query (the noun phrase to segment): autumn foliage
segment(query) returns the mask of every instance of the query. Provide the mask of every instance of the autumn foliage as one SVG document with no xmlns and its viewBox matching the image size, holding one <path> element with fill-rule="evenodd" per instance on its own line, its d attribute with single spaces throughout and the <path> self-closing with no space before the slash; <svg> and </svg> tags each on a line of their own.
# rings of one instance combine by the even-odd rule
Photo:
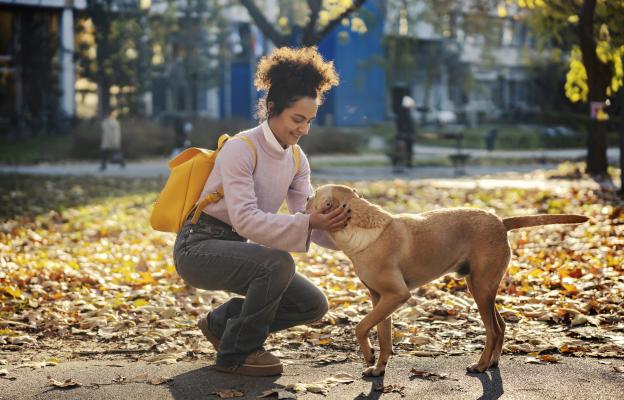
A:
<svg viewBox="0 0 624 400">
<path fill-rule="evenodd" d="M 193 354 L 215 354 L 195 326 L 196 318 L 227 298 L 227 293 L 198 291 L 186 285 L 176 274 L 171 255 L 174 236 L 149 229 L 149 212 L 161 181 L 66 178 L 23 178 L 18 182 L 2 177 L 0 235 L 0 350 L 35 351 L 43 348 L 59 352 L 99 352 L 112 349 L 145 352 L 147 361 L 170 363 Z M 442 207 L 465 206 L 487 209 L 504 216 L 539 213 L 579 213 L 592 217 L 592 222 L 572 227 L 555 226 L 514 231 L 509 236 L 513 252 L 511 264 L 498 292 L 497 307 L 508 324 L 504 353 L 539 355 L 580 355 L 624 357 L 623 323 L 624 207 L 607 192 L 553 183 L 548 190 L 440 186 L 433 182 L 395 180 L 351 183 L 363 196 L 393 212 L 419 212 Z M 356 277 L 348 259 L 341 253 L 314 246 L 308 254 L 295 254 L 298 269 L 327 293 L 331 309 L 323 320 L 311 326 L 298 327 L 271 336 L 268 344 L 278 347 L 284 357 L 305 357 L 313 351 L 316 363 L 356 357 L 353 328 L 371 307 L 365 289 Z M 464 281 L 448 275 L 415 291 L 408 303 L 394 314 L 394 343 L 403 353 L 422 356 L 465 353 L 483 347 L 484 329 Z"/>
</svg>

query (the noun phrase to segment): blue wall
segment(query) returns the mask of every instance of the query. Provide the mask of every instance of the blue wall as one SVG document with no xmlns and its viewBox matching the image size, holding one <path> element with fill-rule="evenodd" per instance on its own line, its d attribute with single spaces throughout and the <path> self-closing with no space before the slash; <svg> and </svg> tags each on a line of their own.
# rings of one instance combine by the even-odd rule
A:
<svg viewBox="0 0 624 400">
<path fill-rule="evenodd" d="M 384 51 L 382 45 L 384 15 L 383 10 L 384 5 L 382 0 L 367 0 L 359 14 L 365 20 L 368 31 L 362 35 L 340 25 L 319 44 L 319 50 L 326 60 L 333 60 L 340 77 L 341 84 L 327 93 L 324 104 L 320 107 L 317 120 L 322 124 L 327 123 L 329 114 L 335 126 L 362 126 L 385 120 L 386 100 L 386 82 L 384 70 L 377 60 L 383 59 Z M 253 119 L 258 95 L 252 86 L 255 71 L 251 62 L 239 61 L 232 64 L 231 73 L 232 117 Z M 225 117 L 224 108 L 224 93 L 221 89 L 221 115 Z M 348 36 L 347 42 L 341 42 L 341 32 L 345 32 Z"/>
<path fill-rule="evenodd" d="M 335 126 L 360 126 L 385 120 L 386 84 L 384 71 L 378 60 L 383 58 L 384 51 L 381 43 L 383 35 L 383 1 L 368 0 L 360 13 L 365 20 L 368 30 L 364 35 L 355 32 L 351 32 L 349 27 L 341 27 L 335 30 L 319 44 L 319 49 L 325 58 L 333 61 L 340 76 L 341 84 L 328 93 L 324 104 L 319 111 L 319 121 L 324 122 L 327 114 L 332 114 Z M 347 32 L 349 39 L 345 44 L 340 41 L 340 32 Z"/>
</svg>

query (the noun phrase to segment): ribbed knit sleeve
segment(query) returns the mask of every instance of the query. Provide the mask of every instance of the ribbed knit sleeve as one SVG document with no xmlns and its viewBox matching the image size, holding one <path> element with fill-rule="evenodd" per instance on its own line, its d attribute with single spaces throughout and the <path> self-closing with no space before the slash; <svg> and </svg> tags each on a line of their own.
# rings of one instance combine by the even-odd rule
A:
<svg viewBox="0 0 624 400">
<path fill-rule="evenodd" d="M 310 177 L 311 173 L 309 162 L 303 151 L 299 150 L 301 159 L 300 168 L 298 172 L 295 176 L 289 189 L 286 201 L 289 210 L 291 214 L 305 212 L 306 203 L 308 198 L 313 195 L 314 191 L 312 186 Z M 318 245 L 331 249 L 338 250 L 326 231 L 318 230 L 312 230 L 310 239 Z"/>
</svg>

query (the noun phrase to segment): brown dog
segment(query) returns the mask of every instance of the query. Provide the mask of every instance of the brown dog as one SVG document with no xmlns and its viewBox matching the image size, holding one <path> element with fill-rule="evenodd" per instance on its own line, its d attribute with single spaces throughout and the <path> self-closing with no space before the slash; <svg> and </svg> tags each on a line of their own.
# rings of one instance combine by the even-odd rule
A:
<svg viewBox="0 0 624 400">
<path fill-rule="evenodd" d="M 345 203 L 350 209 L 352 217 L 346 228 L 330 234 L 337 247 L 351 259 L 357 275 L 369 290 L 374 309 L 356 326 L 356 336 L 365 360 L 370 367 L 363 371 L 364 376 L 378 376 L 383 374 L 392 351 L 391 314 L 411 297 L 410 291 L 439 277 L 452 272 L 466 277 L 467 285 L 476 303 L 486 330 L 486 341 L 484 349 L 478 362 L 468 367 L 469 372 L 484 372 L 487 368 L 498 364 L 502 349 L 505 325 L 495 306 L 495 299 L 499 285 L 508 265 L 511 253 L 507 237 L 508 230 L 526 227 L 553 224 L 574 224 L 588 221 L 586 216 L 563 214 L 524 216 L 501 219 L 492 213 L 476 209 L 462 208 L 446 209 L 416 214 L 393 215 L 361 198 L 354 190 L 346 186 L 329 184 L 319 187 L 306 206 L 308 211 L 332 209 Z M 374 326 L 378 326 L 380 354 L 376 364 L 368 333 Z"/>
</svg>

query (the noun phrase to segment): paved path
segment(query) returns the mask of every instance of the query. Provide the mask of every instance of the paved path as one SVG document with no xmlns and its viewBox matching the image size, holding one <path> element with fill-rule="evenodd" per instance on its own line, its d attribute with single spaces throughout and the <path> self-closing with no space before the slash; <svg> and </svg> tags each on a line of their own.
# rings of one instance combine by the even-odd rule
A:
<svg viewBox="0 0 624 400">
<path fill-rule="evenodd" d="M 526 363 L 526 356 L 503 356 L 500 369 L 493 369 L 484 374 L 467 374 L 464 367 L 476 359 L 477 354 L 463 356 L 428 358 L 400 355 L 392 359 L 384 378 L 360 379 L 361 363 L 353 361 L 316 367 L 313 360 L 294 360 L 286 366 L 284 375 L 272 378 L 246 378 L 219 373 L 210 368 L 211 359 L 182 362 L 169 365 L 147 364 L 143 361 L 116 360 L 64 361 L 56 366 L 32 370 L 28 368 L 8 369 L 8 375 L 0 380 L 0 400 L 45 399 L 130 399 L 134 400 L 153 399 L 218 399 L 212 393 L 226 389 L 237 389 L 245 394 L 237 399 L 254 399 L 267 390 L 297 383 L 315 384 L 340 373 L 346 373 L 355 378 L 354 382 L 331 387 L 326 397 L 313 393 L 298 393 L 296 398 L 313 400 L 372 399 L 400 399 L 400 393 L 383 393 L 374 389 L 378 384 L 389 385 L 404 392 L 405 399 L 516 399 L 520 400 L 543 399 L 583 399 L 620 400 L 624 391 L 624 373 L 616 372 L 614 366 L 623 367 L 624 360 L 565 357 L 560 364 L 539 365 Z M 409 371 L 413 368 L 429 372 L 449 374 L 448 379 L 434 381 L 410 377 Z M 70 389 L 58 389 L 47 385 L 49 376 L 58 381 L 73 379 L 83 386 Z M 172 380 L 158 385 L 147 383 L 161 377 Z"/>
<path fill-rule="evenodd" d="M 554 169 L 560 160 L 565 159 L 576 160 L 584 156 L 584 150 L 550 150 L 543 153 L 544 159 L 554 161 L 543 163 L 528 161 L 524 163 L 518 161 L 535 159 L 535 152 L 519 151 L 495 151 L 490 153 L 476 149 L 468 149 L 467 152 L 475 152 L 479 158 L 503 158 L 516 159 L 515 163 L 489 166 L 485 165 L 467 165 L 462 176 L 457 176 L 454 169 L 448 166 L 418 166 L 396 174 L 389 165 L 380 165 L 388 162 L 387 156 L 380 154 L 345 155 L 339 154 L 310 156 L 314 180 L 318 182 L 341 181 L 364 181 L 394 179 L 417 180 L 435 179 L 436 185 L 442 180 L 448 180 L 449 187 L 458 187 L 464 181 L 469 185 L 484 187 L 514 187 L 539 188 L 553 185 L 553 181 L 526 181 L 522 174 L 542 170 Z M 139 178 L 166 177 L 168 173 L 166 158 L 129 162 L 124 169 L 112 164 L 106 171 L 99 171 L 99 162 L 85 162 L 45 163 L 34 165 L 12 165 L 0 164 L 0 173 L 15 174 L 93 176 Z M 434 160 L 444 158 L 456 150 L 448 148 L 416 146 L 417 151 L 416 158 Z M 579 185 L 578 181 L 559 180 L 557 184 L 564 186 Z M 619 158 L 619 151 L 616 149 L 609 149 L 609 157 Z M 510 179 L 500 179 L 501 174 L 507 175 Z M 588 181 L 586 186 L 599 187 Z M 500 175 L 495 179 L 489 180 L 494 175 Z"/>
<path fill-rule="evenodd" d="M 46 175 L 98 176 L 111 177 L 132 177 L 141 178 L 167 176 L 168 172 L 166 159 L 135 162 L 129 162 L 123 169 L 116 165 L 108 167 L 104 172 L 99 170 L 99 164 L 95 162 L 81 162 L 31 165 L 0 165 L 0 173 L 14 173 L 23 174 Z M 337 166 L 325 166 L 321 164 L 317 167 L 313 164 L 313 178 L 319 180 L 373 180 L 398 178 L 403 179 L 440 178 L 451 178 L 455 176 L 453 168 L 444 166 L 433 166 L 415 167 L 402 173 L 393 173 L 391 166 L 351 166 L 347 165 Z M 489 174 L 497 174 L 507 172 L 529 172 L 539 169 L 550 169 L 556 167 L 556 164 L 540 164 L 533 163 L 525 165 L 466 166 L 466 176 L 479 176 Z M 313 158 L 312 163 L 317 161 Z"/>
<path fill-rule="evenodd" d="M 314 178 L 320 180 L 370 180 L 400 178 L 407 179 L 442 178 L 454 178 L 455 174 L 454 169 L 446 166 L 419 166 L 400 174 L 394 173 L 389 166 L 379 165 L 389 162 L 384 154 L 363 154 L 359 155 L 331 154 L 329 155 L 310 155 L 310 161 L 313 168 Z M 89 162 L 45 163 L 34 165 L 12 165 L 0 164 L 0 173 L 13 173 L 47 175 L 81 175 L 115 177 L 151 177 L 166 176 L 168 172 L 166 158 L 128 162 L 126 169 L 122 169 L 116 165 L 112 165 L 104 172 L 99 171 L 99 162 Z M 582 160 L 586 151 L 581 149 L 534 151 L 513 151 L 497 150 L 490 152 L 479 149 L 465 149 L 464 152 L 470 154 L 472 158 L 493 159 L 536 160 L 534 159 L 553 160 L 543 164 L 528 160 L 526 164 L 493 166 L 467 165 L 464 175 L 470 177 L 511 172 L 529 172 L 539 169 L 551 169 L 561 160 Z M 419 146 L 415 146 L 415 157 L 428 160 L 445 159 L 456 150 L 452 148 Z M 619 158 L 619 149 L 611 148 L 608 153 L 610 159 L 615 160 Z M 380 166 L 366 166 L 366 164 L 375 164 Z"/>
</svg>

